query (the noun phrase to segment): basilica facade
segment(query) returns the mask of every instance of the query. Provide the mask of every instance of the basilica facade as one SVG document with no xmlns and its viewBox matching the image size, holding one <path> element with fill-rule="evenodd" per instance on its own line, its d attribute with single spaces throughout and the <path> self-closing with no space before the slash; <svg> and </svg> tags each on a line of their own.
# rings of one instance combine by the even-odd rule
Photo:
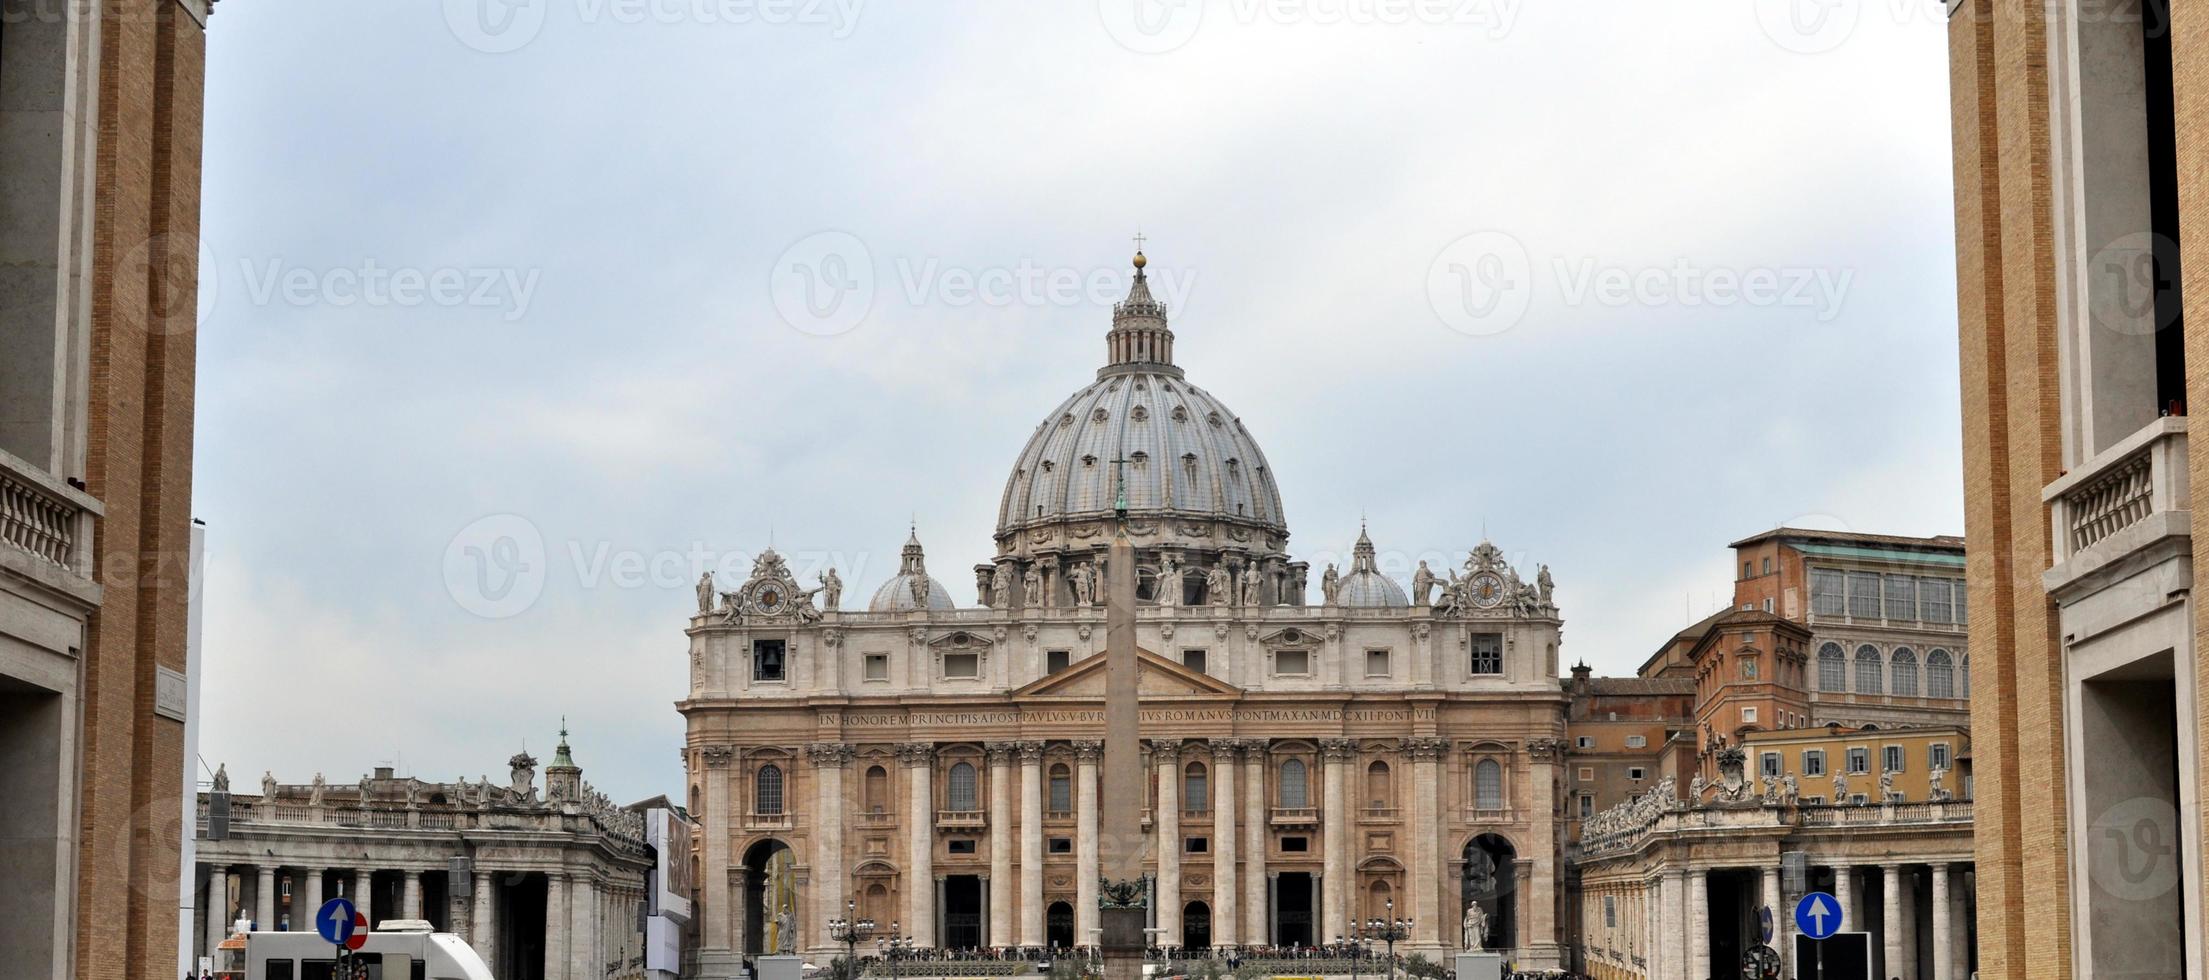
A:
<svg viewBox="0 0 2209 980">
<path fill-rule="evenodd" d="M 918 535 L 904 544 L 899 573 L 849 609 L 833 569 L 806 583 L 770 550 L 743 583 L 703 582 L 687 632 L 691 662 L 685 753 L 690 811 L 699 819 L 697 976 L 734 977 L 747 957 L 783 949 L 825 957 L 842 949 L 828 924 L 851 911 L 921 947 L 1070 947 L 1096 942 L 1100 849 L 1116 845 L 1099 834 L 1104 678 L 1103 553 L 1121 511 L 1137 553 L 1145 785 L 1142 837 L 1157 941 L 1186 948 L 1328 944 L 1375 915 L 1413 918 L 1411 949 L 1434 953 L 1470 945 L 1501 950 L 1530 968 L 1559 962 L 1560 771 L 1567 699 L 1557 674 L 1561 622 L 1547 568 L 1520 570 L 1484 541 L 1455 568 L 1418 570 L 1409 589 L 1379 571 L 1374 543 L 1361 531 L 1349 567 L 1313 570 L 1291 555 L 1281 492 L 1250 428 L 1175 363 L 1165 307 L 1151 298 L 1139 255 L 1129 296 L 1114 308 L 1105 365 L 1042 420 L 1014 459 L 999 505 L 994 557 L 958 597 L 929 571 Z"/>
</svg>

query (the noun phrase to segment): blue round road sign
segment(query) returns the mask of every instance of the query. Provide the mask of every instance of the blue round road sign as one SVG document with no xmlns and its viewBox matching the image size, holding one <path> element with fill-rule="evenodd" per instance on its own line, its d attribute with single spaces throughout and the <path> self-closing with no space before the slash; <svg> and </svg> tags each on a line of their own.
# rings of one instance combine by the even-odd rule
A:
<svg viewBox="0 0 2209 980">
<path fill-rule="evenodd" d="M 1842 906 L 1831 894 L 1820 892 L 1807 893 L 1794 908 L 1794 919 L 1801 934 L 1815 940 L 1823 940 L 1841 931 L 1843 920 Z"/>
<path fill-rule="evenodd" d="M 316 914 L 315 928 L 322 938 L 336 945 L 345 945 L 353 935 L 356 925 L 356 911 L 354 905 L 346 898 L 341 897 L 331 899 L 322 905 Z"/>
</svg>

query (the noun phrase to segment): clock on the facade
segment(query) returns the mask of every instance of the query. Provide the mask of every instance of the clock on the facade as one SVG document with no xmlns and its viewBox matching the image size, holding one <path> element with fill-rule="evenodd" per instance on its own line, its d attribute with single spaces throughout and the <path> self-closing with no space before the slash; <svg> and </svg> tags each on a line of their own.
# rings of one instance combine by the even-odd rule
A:
<svg viewBox="0 0 2209 980">
<path fill-rule="evenodd" d="M 763 614 L 773 615 L 783 612 L 786 601 L 786 597 L 782 588 L 776 583 L 766 583 L 755 591 L 753 599 L 756 609 Z"/>
<path fill-rule="evenodd" d="M 1493 573 L 1483 572 L 1474 576 L 1472 580 L 1472 599 L 1478 605 L 1485 608 L 1493 608 L 1502 601 L 1504 593 L 1504 584 L 1501 578 Z"/>
</svg>

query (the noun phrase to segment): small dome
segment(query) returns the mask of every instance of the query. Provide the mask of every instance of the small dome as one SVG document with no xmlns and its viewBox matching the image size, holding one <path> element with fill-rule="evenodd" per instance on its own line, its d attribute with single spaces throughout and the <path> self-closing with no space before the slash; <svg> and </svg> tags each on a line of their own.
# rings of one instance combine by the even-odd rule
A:
<svg viewBox="0 0 2209 980">
<path fill-rule="evenodd" d="M 902 550 L 900 572 L 876 591 L 867 608 L 873 612 L 905 611 L 918 609 L 949 610 L 956 608 L 949 590 L 940 582 L 926 573 L 922 546 L 918 540 L 916 528 Z"/>
<path fill-rule="evenodd" d="M 1375 547 L 1363 528 L 1355 548 L 1352 570 L 1341 578 L 1337 594 L 1337 605 L 1345 607 L 1402 607 L 1410 605 L 1408 595 L 1401 584 L 1377 571 Z"/>
</svg>

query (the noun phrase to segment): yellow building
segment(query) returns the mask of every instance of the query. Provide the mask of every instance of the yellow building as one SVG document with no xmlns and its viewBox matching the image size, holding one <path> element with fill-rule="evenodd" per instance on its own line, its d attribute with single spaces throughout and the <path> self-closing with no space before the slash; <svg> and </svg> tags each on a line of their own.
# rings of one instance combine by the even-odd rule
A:
<svg viewBox="0 0 2209 980">
<path fill-rule="evenodd" d="M 1752 733 L 1743 739 L 1742 748 L 1761 795 L 1765 782 L 1784 784 L 1787 777 L 1793 777 L 1802 804 L 1853 803 L 1920 802 L 1969 796 L 1969 731 L 1955 726 L 1883 730 L 1873 727 L 1851 729 L 1833 724 L 1822 728 Z"/>
</svg>

